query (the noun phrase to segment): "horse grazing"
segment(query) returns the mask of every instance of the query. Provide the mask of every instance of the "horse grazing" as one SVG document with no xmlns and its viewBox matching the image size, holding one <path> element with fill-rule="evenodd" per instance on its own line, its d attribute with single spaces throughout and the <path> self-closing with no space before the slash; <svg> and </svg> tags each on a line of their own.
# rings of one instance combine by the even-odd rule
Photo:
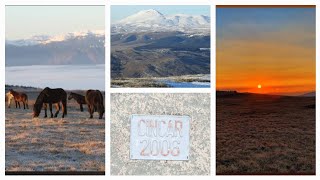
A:
<svg viewBox="0 0 320 180">
<path fill-rule="evenodd" d="M 33 109 L 33 117 L 38 117 L 40 113 L 43 106 L 44 106 L 45 111 L 45 115 L 44 118 L 48 117 L 47 116 L 47 105 L 48 103 L 51 114 L 51 118 L 53 118 L 52 108 L 52 104 L 56 104 L 56 107 L 57 109 L 55 114 L 54 117 L 58 117 L 57 116 L 60 110 L 60 101 L 62 104 L 62 110 L 63 112 L 62 117 L 63 119 L 66 114 L 67 116 L 67 94 L 62 88 L 52 89 L 51 89 L 47 87 L 41 91 L 36 100 Z"/>
<path fill-rule="evenodd" d="M 75 99 L 80 106 L 80 111 L 83 112 L 83 104 L 86 104 L 85 97 L 85 96 L 75 93 L 71 92 L 68 98 L 68 100 Z"/>
<path fill-rule="evenodd" d="M 28 106 L 28 96 L 24 93 L 15 91 L 11 89 L 10 89 L 8 93 L 12 95 L 14 98 L 16 106 L 17 109 L 19 105 L 19 109 L 20 107 L 20 102 L 22 102 L 25 110 L 26 108 L 29 109 Z"/>
<path fill-rule="evenodd" d="M 88 90 L 86 93 L 85 100 L 88 106 L 88 110 L 90 114 L 90 118 L 93 118 L 93 114 L 95 111 L 96 109 L 99 114 L 99 119 L 102 119 L 102 117 L 105 111 L 103 102 L 103 98 L 102 93 L 98 90 Z"/>
<path fill-rule="evenodd" d="M 6 95 L 8 106 L 8 108 L 10 108 L 11 102 L 14 98 L 14 96 L 9 92 L 7 92 Z"/>
</svg>

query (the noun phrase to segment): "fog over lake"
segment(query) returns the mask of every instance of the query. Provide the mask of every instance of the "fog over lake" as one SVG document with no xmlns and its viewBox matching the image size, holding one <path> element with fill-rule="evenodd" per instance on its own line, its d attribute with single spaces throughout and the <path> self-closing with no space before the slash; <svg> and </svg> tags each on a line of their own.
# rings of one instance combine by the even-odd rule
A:
<svg viewBox="0 0 320 180">
<path fill-rule="evenodd" d="M 99 64 L 97 65 L 44 65 L 22 66 L 12 66 L 6 67 L 5 72 L 5 83 L 9 85 L 17 85 L 37 87 L 43 88 L 47 87 L 54 88 L 62 88 L 66 90 L 81 90 L 94 89 L 105 90 L 105 64 Z"/>
</svg>

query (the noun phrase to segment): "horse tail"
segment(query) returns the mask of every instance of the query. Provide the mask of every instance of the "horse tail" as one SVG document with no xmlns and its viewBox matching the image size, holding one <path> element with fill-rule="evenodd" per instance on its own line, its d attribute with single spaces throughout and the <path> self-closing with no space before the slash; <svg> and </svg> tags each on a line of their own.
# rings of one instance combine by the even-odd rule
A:
<svg viewBox="0 0 320 180">
<path fill-rule="evenodd" d="M 102 95 L 101 91 L 97 90 L 101 100 L 100 104 L 100 108 L 102 108 L 98 111 L 102 112 L 102 114 L 105 112 L 104 101 L 103 95 Z"/>
<path fill-rule="evenodd" d="M 65 115 L 67 115 L 67 102 L 65 102 Z"/>
<path fill-rule="evenodd" d="M 65 97 L 62 101 L 62 103 L 64 110 L 64 114 L 67 115 L 67 93 Z"/>
<path fill-rule="evenodd" d="M 104 104 L 103 96 L 101 92 L 98 90 L 97 90 L 99 97 L 100 95 L 101 103 Z"/>
<path fill-rule="evenodd" d="M 27 109 L 29 109 L 28 104 L 28 97 L 27 95 L 25 101 Z"/>
</svg>

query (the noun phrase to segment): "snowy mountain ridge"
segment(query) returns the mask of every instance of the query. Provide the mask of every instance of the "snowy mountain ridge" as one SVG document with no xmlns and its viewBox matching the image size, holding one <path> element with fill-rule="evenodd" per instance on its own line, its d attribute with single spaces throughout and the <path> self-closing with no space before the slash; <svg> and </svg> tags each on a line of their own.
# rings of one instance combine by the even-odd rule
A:
<svg viewBox="0 0 320 180">
<path fill-rule="evenodd" d="M 144 10 L 132 15 L 112 24 L 111 29 L 111 33 L 125 33 L 140 32 L 157 31 L 161 32 L 168 31 L 179 31 L 188 33 L 197 32 L 201 32 L 208 33 L 210 30 L 210 16 L 198 15 L 177 14 L 171 15 L 165 15 L 154 9 L 150 9 L 148 10 Z"/>
<path fill-rule="evenodd" d="M 6 40 L 6 44 L 10 45 L 21 46 L 29 46 L 42 44 L 43 45 L 48 44 L 52 42 L 61 42 L 69 39 L 82 38 L 89 36 L 103 37 L 105 35 L 104 30 L 97 30 L 91 31 L 87 30 L 89 31 L 83 31 L 71 32 L 66 34 L 56 35 L 55 36 L 43 35 L 32 36 L 32 37 L 26 39 L 12 40 Z"/>
</svg>

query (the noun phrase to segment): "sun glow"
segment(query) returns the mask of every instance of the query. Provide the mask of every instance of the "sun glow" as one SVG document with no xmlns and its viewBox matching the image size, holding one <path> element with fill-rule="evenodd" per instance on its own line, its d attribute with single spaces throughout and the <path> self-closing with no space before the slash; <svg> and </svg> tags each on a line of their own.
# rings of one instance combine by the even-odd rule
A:
<svg viewBox="0 0 320 180">
<path fill-rule="evenodd" d="M 262 87 L 260 83 L 257 87 L 259 88 L 257 89 L 261 89 Z"/>
</svg>

